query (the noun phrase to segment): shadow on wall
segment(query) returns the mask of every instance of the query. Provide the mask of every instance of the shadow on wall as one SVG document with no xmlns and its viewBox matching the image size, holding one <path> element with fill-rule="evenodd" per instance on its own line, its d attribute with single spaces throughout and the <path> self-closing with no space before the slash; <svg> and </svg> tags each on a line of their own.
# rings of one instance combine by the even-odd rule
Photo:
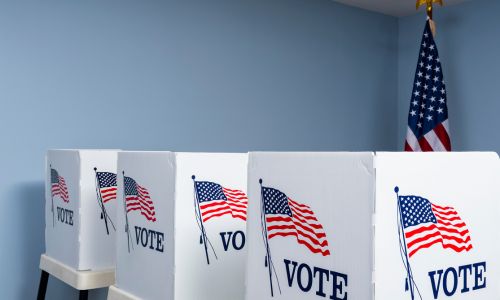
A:
<svg viewBox="0 0 500 300">
<path fill-rule="evenodd" d="M 11 254 L 8 259 L 16 262 L 16 269 L 10 271 L 11 278 L 7 279 L 12 282 L 22 282 L 23 285 L 17 287 L 16 295 L 21 299 L 34 299 L 36 295 L 40 273 L 39 268 L 39 263 L 40 255 L 44 250 L 44 181 L 36 181 L 34 182 L 26 182 L 17 184 L 13 187 L 8 200 L 9 211 L 8 220 L 14 230 L 10 231 L 10 235 L 6 238 L 11 241 L 10 247 Z M 17 281 L 13 281 L 13 277 L 24 277 Z"/>
<path fill-rule="evenodd" d="M 11 241 L 11 252 L 9 256 L 11 260 L 16 262 L 15 269 L 10 270 L 9 278 L 3 279 L 9 282 L 22 282 L 23 284 L 17 287 L 15 294 L 17 299 L 35 299 L 37 294 L 40 275 L 41 273 L 39 266 L 40 255 L 45 252 L 45 222 L 44 218 L 45 204 L 45 187 L 43 181 L 19 183 L 13 187 L 9 201 L 9 209 L 10 213 L 9 218 L 12 228 L 16 228 L 7 239 Z M 77 291 L 56 278 L 51 276 L 48 285 L 46 299 L 78 299 Z M 92 290 L 89 294 L 89 299 L 106 299 L 107 295 L 107 289 Z M 14 281 L 12 277 L 18 277 L 19 281 Z"/>
</svg>

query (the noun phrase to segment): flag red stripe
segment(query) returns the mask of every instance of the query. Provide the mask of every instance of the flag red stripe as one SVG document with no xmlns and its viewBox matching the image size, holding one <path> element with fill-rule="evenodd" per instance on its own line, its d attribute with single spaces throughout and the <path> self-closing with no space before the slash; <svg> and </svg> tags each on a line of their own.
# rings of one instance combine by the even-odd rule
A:
<svg viewBox="0 0 500 300">
<path fill-rule="evenodd" d="M 314 244 L 322 246 L 328 246 L 328 242 L 324 238 L 326 237 L 325 233 L 317 233 L 313 230 L 307 230 L 304 224 L 296 221 L 289 217 L 266 217 L 266 222 L 269 224 L 267 229 L 268 229 L 269 236 L 267 237 L 271 238 L 279 234 L 273 232 L 274 230 L 287 229 L 293 229 L 302 235 L 302 236 L 307 238 Z M 299 227 L 312 233 L 315 236 L 312 236 L 298 228 Z M 276 224 L 273 222 L 284 222 Z M 322 240 L 322 242 L 319 241 Z"/>
<path fill-rule="evenodd" d="M 225 200 L 217 200 L 215 201 L 211 201 L 200 204 L 200 209 L 206 209 L 212 207 L 221 205 L 221 202 L 225 204 L 226 202 Z M 243 204 L 240 202 L 228 202 L 231 200 L 227 200 L 227 203 L 229 205 L 240 208 L 247 210 L 247 205 Z"/>
<path fill-rule="evenodd" d="M 443 242 L 442 238 L 438 238 L 438 239 L 425 244 L 420 245 L 418 248 L 414 249 L 409 253 L 409 257 L 411 257 L 417 252 L 422 249 L 431 247 L 433 245 L 437 243 L 441 243 L 443 248 L 447 248 L 459 253 L 463 251 L 469 251 L 473 248 L 472 245 L 458 247 L 452 244 L 444 244 L 441 242 Z"/>
<path fill-rule="evenodd" d="M 451 217 L 452 218 L 441 216 L 439 213 L 435 212 L 436 217 L 438 217 L 445 220 L 450 221 L 452 221 L 461 220 L 459 216 Z"/>
<path fill-rule="evenodd" d="M 435 204 L 432 204 L 432 207 L 437 208 L 444 210 L 454 210 L 454 208 L 449 206 L 445 206 L 444 208 L 444 206 L 440 206 Z"/>
<path fill-rule="evenodd" d="M 314 215 L 314 212 L 312 210 L 304 208 L 298 207 L 300 206 L 294 205 L 292 202 L 290 206 L 291 207 L 295 208 L 298 212 L 299 212 L 303 214 L 309 214 Z"/>
<path fill-rule="evenodd" d="M 228 211 L 218 214 L 214 214 L 208 217 L 203 219 L 203 222 L 207 221 L 214 217 L 218 217 L 227 214 L 231 214 L 233 218 L 238 218 L 243 220 L 246 221 L 246 217 L 236 214 L 233 215 L 230 211 Z"/>
<path fill-rule="evenodd" d="M 145 214 L 152 217 L 155 216 L 155 212 L 151 212 L 145 209 L 139 205 L 130 205 L 126 207 L 128 208 L 126 209 L 131 210 L 139 210 Z"/>
<path fill-rule="evenodd" d="M 99 189 L 101 190 L 101 193 L 114 192 L 116 192 L 117 188 L 115 187 L 109 187 L 107 188 L 103 188 Z"/>
<path fill-rule="evenodd" d="M 409 231 L 405 233 L 405 237 L 409 239 L 416 235 L 427 231 L 431 231 L 435 229 L 446 231 L 450 233 L 455 233 L 460 235 L 463 236 L 470 232 L 466 229 L 463 231 L 459 231 L 455 229 L 447 227 L 441 226 L 436 226 L 436 224 L 431 224 L 428 226 L 423 226 L 418 228 L 414 230 Z"/>
<path fill-rule="evenodd" d="M 317 223 L 311 223 L 306 220 L 311 220 L 317 222 L 319 221 L 314 217 L 310 217 L 306 218 L 301 217 L 297 214 L 294 214 L 294 218 L 301 222 L 307 224 L 307 225 L 319 230 L 322 230 L 323 228 L 321 224 Z"/>
<path fill-rule="evenodd" d="M 156 217 L 155 219 L 154 214 L 152 215 L 150 215 L 146 213 L 139 207 L 129 207 L 131 208 L 127 208 L 127 212 L 138 210 L 140 211 L 141 215 L 143 215 L 147 220 L 155 222 L 156 221 Z"/>
<path fill-rule="evenodd" d="M 129 201 L 135 201 L 139 202 L 149 209 L 150 210 L 154 210 L 154 206 L 148 204 L 152 204 L 152 202 L 150 201 L 146 201 L 143 199 L 134 195 L 128 195 L 130 196 L 126 196 L 126 200 Z"/>
<path fill-rule="evenodd" d="M 101 194 L 102 198 L 105 198 L 116 197 L 116 191 L 112 191 L 114 192 L 102 193 Z"/>
<path fill-rule="evenodd" d="M 297 218 L 301 218 L 303 222 L 308 222 L 305 220 L 309 220 L 318 222 L 317 218 L 313 216 L 305 216 L 299 213 L 292 207 L 290 207 L 292 211 L 292 213 L 294 213 Z"/>
<path fill-rule="evenodd" d="M 214 201 L 210 201 L 204 202 L 200 204 L 200 209 L 207 209 L 211 207 L 218 206 L 225 204 L 225 200 L 218 200 Z"/>
<path fill-rule="evenodd" d="M 222 205 L 219 207 L 215 209 L 207 210 L 201 210 L 202 216 L 205 215 L 212 213 L 217 212 L 223 209 L 228 209 L 231 213 L 231 211 L 238 212 L 245 214 L 246 214 L 246 212 L 245 210 L 237 209 L 233 209 L 229 206 L 226 204 L 227 205 Z"/>
<path fill-rule="evenodd" d="M 308 206 L 304 204 L 299 203 L 290 198 L 288 198 L 290 204 L 293 204 L 294 206 L 309 210 L 312 214 L 311 208 Z"/>
<path fill-rule="evenodd" d="M 228 205 L 230 205 L 232 207 L 240 208 L 245 210 L 246 212 L 247 206 L 246 204 L 242 204 L 237 202 L 233 202 L 230 200 L 228 200 Z"/>
<path fill-rule="evenodd" d="M 315 236 L 318 240 L 324 238 L 326 238 L 326 234 L 321 232 L 319 233 L 315 232 L 313 229 L 309 228 L 301 223 L 300 222 L 292 221 L 294 225 L 271 225 L 268 227 L 268 231 L 279 229 L 295 229 L 297 226 L 309 232 Z"/>
<path fill-rule="evenodd" d="M 291 222 L 291 218 L 290 217 L 286 217 L 275 215 L 277 216 L 267 216 L 266 219 L 267 222 Z M 303 223 L 305 223 L 309 226 L 313 227 L 317 225 L 312 226 L 314 225 L 313 224 L 309 224 L 305 222 Z M 319 228 L 314 228 L 317 229 L 323 229 L 322 226 L 320 225 L 321 227 Z"/>
<path fill-rule="evenodd" d="M 438 210 L 434 209 L 435 213 L 439 213 L 440 215 L 447 216 L 453 215 L 457 216 L 459 214 L 455 211 L 447 210 L 448 211 Z"/>
<path fill-rule="evenodd" d="M 294 230 L 292 233 L 296 236 L 298 237 L 299 235 L 304 238 L 306 238 L 311 241 L 310 245 L 316 245 L 322 247 L 328 246 L 328 242 L 325 240 L 324 240 L 321 242 L 308 234 L 302 231 L 292 227 Z M 270 239 L 276 236 L 279 236 L 284 233 L 288 233 L 287 232 L 279 231 L 278 232 L 274 232 L 269 234 L 268 238 Z M 273 230 L 268 229 L 268 231 L 272 231 Z"/>
<path fill-rule="evenodd" d="M 330 251 L 328 249 L 324 250 L 312 247 L 309 243 L 300 239 L 298 239 L 297 233 L 289 232 L 279 232 L 281 233 L 276 233 L 275 236 L 282 236 L 284 237 L 289 236 L 293 236 L 297 237 L 297 242 L 307 247 L 311 252 L 315 253 L 319 253 L 323 255 L 323 256 L 327 256 L 330 255 Z"/>
<path fill-rule="evenodd" d="M 411 152 L 413 152 L 414 151 L 408 143 L 409 142 L 405 141 L 404 151 Z"/>
<path fill-rule="evenodd" d="M 466 236 L 466 238 L 462 239 L 454 236 L 444 235 L 439 232 L 440 231 L 436 231 L 434 232 L 429 234 L 413 240 L 409 242 L 408 243 L 407 245 L 408 249 L 412 248 L 413 246 L 426 240 L 428 240 L 434 237 L 440 237 L 445 240 L 453 240 L 458 243 L 462 243 L 466 244 L 467 243 L 471 240 L 469 235 Z"/>
<path fill-rule="evenodd" d="M 451 151 L 451 143 L 450 138 L 446 129 L 443 125 L 442 123 L 439 123 L 433 130 L 438 137 L 442 144 L 444 146 L 447 151 Z"/>
<path fill-rule="evenodd" d="M 428 142 L 424 136 L 418 140 L 418 142 L 422 151 L 427 152 L 432 152 L 433 150 L 433 149 Z"/>
<path fill-rule="evenodd" d="M 146 205 L 142 202 L 137 200 L 134 200 L 126 199 L 126 205 L 129 206 L 141 206 L 141 207 L 149 212 L 154 213 L 154 209 L 152 209 Z"/>
<path fill-rule="evenodd" d="M 222 216 L 227 214 L 231 214 L 231 211 L 228 209 L 224 209 L 226 210 L 221 210 L 219 213 L 213 214 L 209 216 L 203 218 L 203 222 L 207 221 L 214 217 L 217 217 Z"/>
<path fill-rule="evenodd" d="M 438 224 L 444 225 L 447 226 L 452 226 L 460 228 L 464 227 L 467 225 L 464 222 L 455 224 L 449 222 L 441 221 L 443 220 L 438 220 Z"/>
</svg>

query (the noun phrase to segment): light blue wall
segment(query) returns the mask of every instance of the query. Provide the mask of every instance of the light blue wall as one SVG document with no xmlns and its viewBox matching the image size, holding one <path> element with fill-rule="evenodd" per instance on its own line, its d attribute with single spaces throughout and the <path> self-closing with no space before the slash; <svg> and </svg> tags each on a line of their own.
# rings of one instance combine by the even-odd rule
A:
<svg viewBox="0 0 500 300">
<path fill-rule="evenodd" d="M 1 139 L 0 184 L 0 246 L 0 299 L 34 299 L 39 279 L 38 260 L 44 249 L 43 191 L 44 155 L 48 148 L 90 148 L 159 149 L 199 151 L 299 150 L 396 150 L 397 44 L 397 19 L 337 4 L 328 0 L 248 0 L 108 1 L 99 0 L 77 1 L 48 0 L 40 1 L 19 0 L 0 3 L 0 135 Z M 50 278 L 47 299 L 66 299 L 77 296 L 71 289 Z M 104 298 L 106 291 L 91 292 L 91 297 Z"/>
<path fill-rule="evenodd" d="M 487 150 L 500 152 L 500 135 L 498 131 L 500 127 L 500 16 L 500 0 L 476 0 L 454 6 L 450 6 L 443 9 L 436 8 L 434 19 L 437 25 L 437 32 L 436 41 L 442 63 L 447 90 L 452 145 L 453 149 L 458 151 Z M 425 23 L 424 13 L 417 16 L 401 18 L 399 22 L 398 93 L 398 149 L 402 149 L 406 130 L 408 110 L 421 38 Z"/>
</svg>

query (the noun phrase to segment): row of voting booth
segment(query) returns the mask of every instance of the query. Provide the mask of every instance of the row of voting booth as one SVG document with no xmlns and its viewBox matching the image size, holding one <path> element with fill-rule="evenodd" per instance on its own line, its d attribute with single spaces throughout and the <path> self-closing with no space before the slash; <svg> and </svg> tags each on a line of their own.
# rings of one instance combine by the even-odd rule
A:
<svg viewBox="0 0 500 300">
<path fill-rule="evenodd" d="M 101 150 L 50 150 L 47 155 L 46 218 L 46 256 L 76 271 L 114 269 L 116 281 L 109 289 L 108 299 L 228 299 L 331 299 L 335 300 L 440 299 L 500 299 L 500 244 L 496 220 L 500 220 L 500 161 L 496 153 L 419 153 L 253 152 L 248 154 L 152 152 Z"/>
</svg>

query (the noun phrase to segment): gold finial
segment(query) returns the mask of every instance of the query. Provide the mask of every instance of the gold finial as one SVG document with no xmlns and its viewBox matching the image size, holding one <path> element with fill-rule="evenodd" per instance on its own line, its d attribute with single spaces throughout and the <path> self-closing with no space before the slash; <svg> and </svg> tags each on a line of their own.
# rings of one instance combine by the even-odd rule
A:
<svg viewBox="0 0 500 300">
<path fill-rule="evenodd" d="M 433 3 L 437 3 L 443 6 L 443 0 L 417 0 L 416 3 L 416 9 L 418 10 L 419 7 L 425 5 L 426 5 L 426 9 L 428 17 L 431 19 L 432 19 L 432 15 Z"/>
</svg>

